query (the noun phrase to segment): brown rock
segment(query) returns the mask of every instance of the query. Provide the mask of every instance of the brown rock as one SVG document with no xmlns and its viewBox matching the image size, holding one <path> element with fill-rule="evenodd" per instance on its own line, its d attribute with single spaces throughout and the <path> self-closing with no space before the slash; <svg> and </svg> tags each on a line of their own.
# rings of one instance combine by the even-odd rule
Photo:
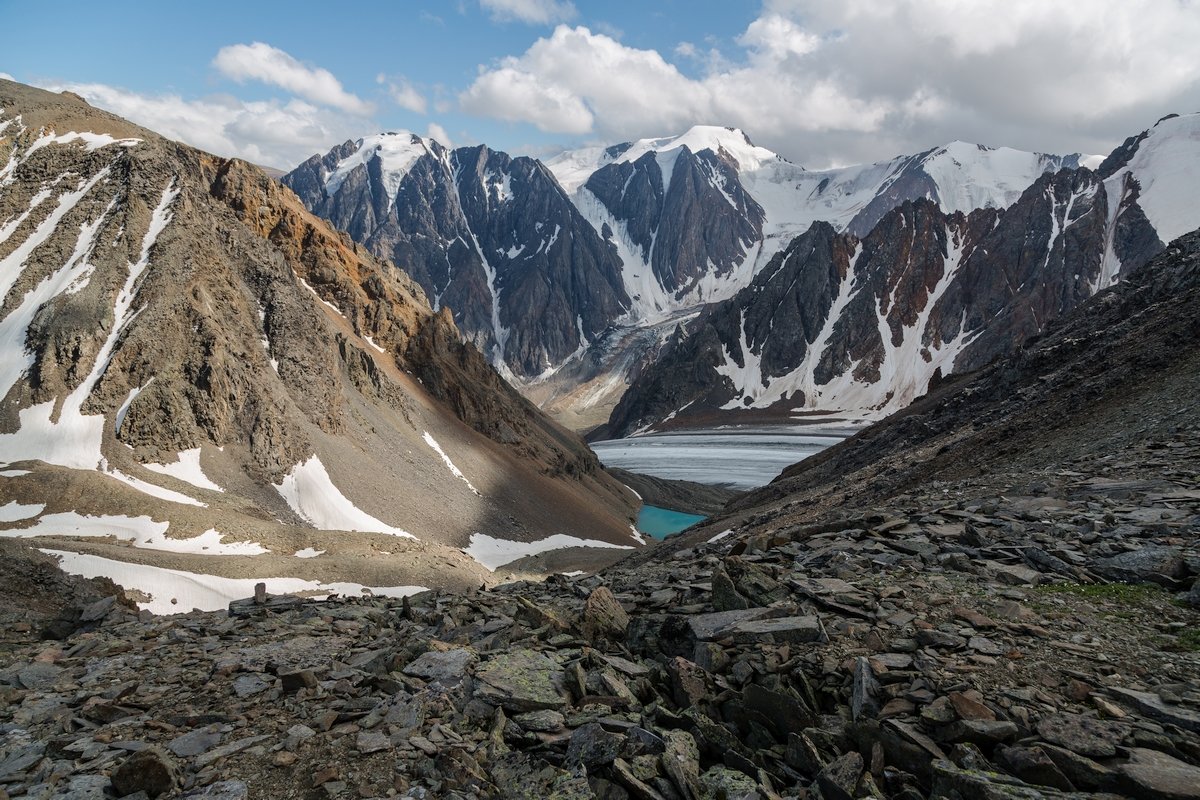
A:
<svg viewBox="0 0 1200 800">
<path fill-rule="evenodd" d="M 960 718 L 967 720 L 996 720 L 996 714 L 982 702 L 982 696 L 977 692 L 951 692 L 948 696 L 949 701 Z"/>
<path fill-rule="evenodd" d="M 583 611 L 583 635 L 593 642 L 607 639 L 617 640 L 624 636 L 629 624 L 630 617 L 607 587 L 601 586 L 592 591 L 585 603 Z"/>
<path fill-rule="evenodd" d="M 169 792 L 174 789 L 178 781 L 178 773 L 174 762 L 168 754 L 159 748 L 151 746 L 134 753 L 125 760 L 113 774 L 111 779 L 114 788 L 120 796 L 134 794 L 140 791 L 153 798 Z"/>
</svg>

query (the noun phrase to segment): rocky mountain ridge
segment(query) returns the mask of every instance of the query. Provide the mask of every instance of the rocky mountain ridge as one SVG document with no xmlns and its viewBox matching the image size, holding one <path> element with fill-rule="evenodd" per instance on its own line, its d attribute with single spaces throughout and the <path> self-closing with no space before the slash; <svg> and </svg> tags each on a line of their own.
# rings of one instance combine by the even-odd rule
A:
<svg viewBox="0 0 1200 800">
<path fill-rule="evenodd" d="M 349 141 L 301 165 L 283 179 L 314 211 L 414 276 L 432 299 L 451 308 L 459 325 L 528 396 L 567 419 L 599 422 L 656 347 L 655 331 L 743 289 L 770 259 L 817 219 L 864 236 L 888 210 L 905 201 L 928 197 L 948 212 L 1007 207 L 1041 174 L 1079 165 L 1081 156 L 1050 156 L 957 143 L 877 164 L 811 172 L 753 144 L 740 130 L 698 126 L 679 136 L 569 152 L 543 163 L 478 148 L 447 150 L 436 142 L 403 132 Z"/>
<path fill-rule="evenodd" d="M 522 399 L 462 337 L 447 313 L 433 312 L 418 285 L 309 213 L 295 196 L 256 168 L 168 141 L 69 97 L 0 81 L 0 291 L 0 535 L 30 539 L 82 574 L 106 574 L 126 584 L 153 588 L 140 601 L 156 608 L 219 607 L 259 576 L 316 592 L 374 590 L 398 593 L 434 583 L 469 585 L 492 580 L 496 547 L 512 549 L 510 562 L 546 546 L 632 547 L 633 495 L 604 474 L 585 445 Z M 584 536 L 560 537 L 564 525 Z"/>
<path fill-rule="evenodd" d="M 1157 231 L 1175 233 L 1200 223 L 1200 207 L 1186 197 L 1175 176 L 1200 158 L 1192 133 L 1200 116 L 1167 118 L 1138 138 L 1133 138 L 1094 171 L 1084 167 L 1043 174 L 1007 209 L 948 214 L 926 200 L 909 201 L 891 210 L 861 239 L 821 222 L 815 224 L 755 276 L 750 286 L 681 327 L 653 363 L 644 367 L 612 414 L 607 436 L 619 436 L 665 424 L 680 427 L 721 418 L 786 418 L 793 413 L 841 413 L 876 418 L 906 405 L 947 374 L 978 368 L 1024 341 L 1098 291 L 1135 273 L 1164 247 Z"/>
</svg>

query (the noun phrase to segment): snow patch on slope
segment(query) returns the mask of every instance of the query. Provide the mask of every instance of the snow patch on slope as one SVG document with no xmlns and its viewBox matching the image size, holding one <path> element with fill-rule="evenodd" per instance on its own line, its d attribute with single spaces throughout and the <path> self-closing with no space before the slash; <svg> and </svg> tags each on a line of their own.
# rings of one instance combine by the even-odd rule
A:
<svg viewBox="0 0 1200 800">
<path fill-rule="evenodd" d="M 265 583 L 269 594 L 306 594 L 318 599 L 335 593 L 346 596 L 372 595 L 399 598 L 427 591 L 425 586 L 368 587 L 355 583 L 341 582 L 325 583 L 295 578 L 264 577 L 235 579 L 110 560 L 101 557 L 43 548 L 42 552 L 59 559 L 61 568 L 66 572 L 88 578 L 107 577 L 124 587 L 147 595 L 152 599 L 138 602 L 138 607 L 157 615 L 166 615 L 189 612 L 193 609 L 204 611 L 217 611 L 226 609 L 231 601 L 254 596 L 256 583 Z"/>
<path fill-rule="evenodd" d="M 381 533 L 415 539 L 412 534 L 387 524 L 359 509 L 334 485 L 325 467 L 315 454 L 306 461 L 296 465 L 275 488 L 295 513 L 319 529 Z"/>
<path fill-rule="evenodd" d="M 599 540 L 583 539 L 563 534 L 556 534 L 543 539 L 531 542 L 521 542 L 502 539 L 479 533 L 473 533 L 469 546 L 462 549 L 465 553 L 490 571 L 494 571 L 504 565 L 523 558 L 552 550 L 575 547 L 617 549 L 634 549 L 630 546 L 613 544 Z"/>
<path fill-rule="evenodd" d="M 200 464 L 201 448 L 197 447 L 192 449 L 180 452 L 176 462 L 167 464 L 149 463 L 143 465 L 146 469 L 176 478 L 199 488 L 219 492 L 224 492 L 223 488 L 216 484 L 205 475 Z"/>
<path fill-rule="evenodd" d="M 48 537 L 112 538 L 131 543 L 135 548 L 184 554 L 235 556 L 253 556 L 271 552 L 256 542 L 245 541 L 223 542 L 224 534 L 212 528 L 199 535 L 185 539 L 168 538 L 166 534 L 170 522 L 158 522 L 147 516 L 132 517 L 124 515 L 82 515 L 74 511 L 50 514 L 40 517 L 32 527 L 0 530 L 0 536 L 19 538 Z"/>
<path fill-rule="evenodd" d="M 22 504 L 16 501 L 12 501 L 0 507 L 0 522 L 8 522 L 19 521 L 36 517 L 45 509 L 45 504 Z"/>
<path fill-rule="evenodd" d="M 480 493 L 453 462 L 433 436 L 426 430 L 423 437 L 425 442 L 429 446 L 438 454 L 454 476 L 463 481 L 472 492 L 478 496 L 482 496 Z"/>
<path fill-rule="evenodd" d="M 149 264 L 150 252 L 159 236 L 171 220 L 170 206 L 178 193 L 173 181 L 163 191 L 142 242 L 139 260 L 129 265 L 127 278 L 114 303 L 113 324 L 87 376 L 63 401 L 55 419 L 56 400 L 19 410 L 20 427 L 15 433 L 0 435 L 0 461 L 35 459 L 69 468 L 93 470 L 101 468 L 104 415 L 84 415 L 81 408 L 107 369 L 118 341 L 128 325 L 138 314 L 133 309 L 142 276 Z M 47 294 L 55 287 L 65 291 L 91 272 L 85 258 L 94 244 L 95 231 L 100 225 L 99 219 L 91 230 L 85 224 L 75 251 L 65 266 L 32 291 Z M 18 343 L 25 370 L 30 362 L 24 351 L 25 330 L 36 308 L 22 314 L 18 309 L 0 322 L 0 346 L 15 350 Z M 0 393 L 7 393 L 19 375 L 4 373 L 0 382 Z M 74 194 L 78 195 L 71 205 L 108 172 L 104 169 Z"/>
</svg>

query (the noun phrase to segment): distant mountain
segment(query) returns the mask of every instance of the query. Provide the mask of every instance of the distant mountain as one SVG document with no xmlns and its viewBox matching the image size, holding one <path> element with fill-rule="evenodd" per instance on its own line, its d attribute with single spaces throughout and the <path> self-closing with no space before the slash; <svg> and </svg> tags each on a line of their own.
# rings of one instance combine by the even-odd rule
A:
<svg viewBox="0 0 1200 800">
<path fill-rule="evenodd" d="M 459 327 L 525 390 L 537 395 L 537 384 L 553 380 L 566 393 L 590 380 L 625 383 L 632 360 L 611 349 L 613 339 L 643 341 L 645 337 L 613 336 L 613 329 L 653 326 L 738 292 L 787 243 L 818 219 L 852 231 L 867 230 L 889 210 L 905 200 L 931 196 L 947 211 L 1008 206 L 1042 172 L 1079 164 L 1079 156 L 1046 156 L 960 144 L 874 165 L 819 172 L 808 171 L 753 143 L 740 130 L 700 126 L 679 136 L 569 152 L 542 163 L 477 147 L 448 150 L 436 142 L 408 133 L 382 134 L 348 142 L 309 160 L 283 178 L 313 212 L 330 220 L 377 256 L 391 259 L 415 278 L 437 306 L 450 306 Z M 568 375 L 555 375 L 570 363 Z"/>
<path fill-rule="evenodd" d="M 949 212 L 929 199 L 910 200 L 888 212 L 862 239 L 827 222 L 815 223 L 756 275 L 751 285 L 681 328 L 656 362 L 643 370 L 613 413 L 609 434 L 624 435 L 663 423 L 685 425 L 720 411 L 750 410 L 786 416 L 796 412 L 843 412 L 881 416 L 924 394 L 936 377 L 979 367 L 1044 329 L 1046 324 L 1150 261 L 1171 237 L 1200 225 L 1200 205 L 1189 194 L 1189 178 L 1200 165 L 1200 115 L 1163 119 L 1151 130 L 1132 138 L 1095 168 L 1067 168 L 1038 177 L 1011 207 Z"/>
<path fill-rule="evenodd" d="M 602 472 L 588 448 L 518 395 L 461 336 L 449 314 L 431 309 L 420 286 L 308 212 L 294 195 L 252 165 L 204 154 L 85 105 L 81 100 L 0 81 L 0 464 L 0 535 L 36 538 L 40 544 L 115 563 L 117 571 L 161 567 L 233 579 L 247 574 L 372 585 L 478 585 L 488 570 L 459 551 L 483 535 L 520 555 L 522 543 L 570 532 L 605 546 L 629 546 L 634 497 Z"/>
<path fill-rule="evenodd" d="M 818 220 L 863 237 L 891 209 L 905 201 L 928 197 L 946 212 L 1008 207 L 1042 173 L 1080 165 L 1081 155 L 1053 156 L 957 142 L 921 153 L 872 164 L 820 171 L 809 171 L 754 143 L 738 129 L 698 126 L 680 136 L 567 152 L 546 162 L 582 212 L 602 231 L 607 225 L 625 263 L 628 279 L 631 266 L 641 280 L 625 283 L 641 319 L 729 296 L 742 288 L 779 251 Z"/>
<path fill-rule="evenodd" d="M 345 143 L 324 156 L 311 159 L 283 178 L 313 212 L 328 219 L 378 256 L 390 259 L 419 281 L 436 307 L 451 307 L 458 325 L 498 365 L 524 377 L 537 376 L 581 351 L 628 308 L 629 301 L 621 283 L 621 262 L 573 206 L 544 165 L 530 158 L 513 158 L 482 146 L 449 151 L 436 142 L 406 133 L 391 133 Z"/>
</svg>

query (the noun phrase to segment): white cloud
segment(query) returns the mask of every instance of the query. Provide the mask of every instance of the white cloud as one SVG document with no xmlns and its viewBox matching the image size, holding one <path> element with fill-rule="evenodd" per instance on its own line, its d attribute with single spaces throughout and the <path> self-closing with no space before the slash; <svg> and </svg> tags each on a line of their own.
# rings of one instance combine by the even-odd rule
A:
<svg viewBox="0 0 1200 800">
<path fill-rule="evenodd" d="M 284 51 L 261 42 L 226 46 L 220 49 L 212 63 L 224 75 L 240 83 L 255 80 L 279 87 L 291 93 L 315 103 L 334 107 L 353 114 L 368 115 L 374 111 L 371 104 L 346 91 L 338 79 L 326 69 L 305 65 Z"/>
<path fill-rule="evenodd" d="M 0 72 L 0 79 L 11 81 L 17 80 L 11 75 L 5 72 Z"/>
<path fill-rule="evenodd" d="M 418 114 L 425 115 L 428 109 L 428 102 L 426 98 L 412 83 L 402 76 L 391 80 L 385 75 L 381 74 L 377 76 L 377 82 L 386 86 L 389 96 L 400 107 Z"/>
<path fill-rule="evenodd" d="M 82 96 L 91 104 L 117 114 L 165 136 L 223 156 L 235 156 L 262 165 L 283 169 L 291 169 L 313 154 L 326 152 L 332 145 L 358 136 L 375 124 L 299 100 L 246 102 L 226 95 L 187 100 L 175 94 L 145 95 L 102 84 L 67 83 L 42 87 L 52 91 L 69 90 Z"/>
<path fill-rule="evenodd" d="M 1193 3 L 1176 0 L 1094 0 L 1085 11 L 1069 0 L 842 0 L 767 0 L 761 14 L 736 39 L 736 50 L 706 55 L 703 75 L 688 77 L 655 50 L 637 49 L 583 27 L 560 26 L 524 51 L 484 68 L 458 100 L 467 113 L 532 124 L 545 131 L 615 140 L 674 133 L 696 123 L 740 126 L 759 142 L 813 167 L 912 153 L 956 138 L 1048 151 L 1102 151 L 1168 112 L 1200 108 L 1200 64 L 1192 45 L 1200 36 L 1200 14 Z M 699 50 L 683 42 L 672 57 L 697 62 Z"/>
<path fill-rule="evenodd" d="M 574 4 L 568 0 L 480 0 L 481 7 L 488 11 L 493 19 L 500 21 L 518 21 L 530 24 L 550 24 L 570 20 L 578 14 Z"/>
<path fill-rule="evenodd" d="M 432 121 L 428 126 L 426 137 L 433 139 L 447 148 L 454 148 L 453 142 L 444 127 Z"/>
</svg>

